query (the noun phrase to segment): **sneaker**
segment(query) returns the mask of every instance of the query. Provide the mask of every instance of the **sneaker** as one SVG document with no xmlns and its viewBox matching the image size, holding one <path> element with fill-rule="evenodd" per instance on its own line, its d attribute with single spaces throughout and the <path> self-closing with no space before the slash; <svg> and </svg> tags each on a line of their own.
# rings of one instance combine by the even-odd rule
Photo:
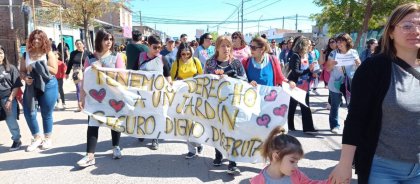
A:
<svg viewBox="0 0 420 184">
<path fill-rule="evenodd" d="M 142 138 L 138 138 L 139 143 L 140 142 L 142 142 L 146 139 Z"/>
<path fill-rule="evenodd" d="M 19 140 L 20 141 L 13 141 L 13 143 L 9 150 L 10 151 L 15 151 L 20 149 L 22 144 L 23 143 Z"/>
<path fill-rule="evenodd" d="M 331 128 L 331 132 L 335 134 L 338 134 L 340 129 L 338 128 L 340 127 L 336 127 L 332 129 Z"/>
<path fill-rule="evenodd" d="M 66 109 L 66 104 L 62 104 L 62 105 L 61 109 L 64 110 Z"/>
<path fill-rule="evenodd" d="M 197 155 L 197 154 L 189 152 L 188 152 L 186 156 L 185 157 L 186 159 L 190 159 L 196 157 Z"/>
<path fill-rule="evenodd" d="M 41 147 L 41 145 L 43 141 L 39 138 L 40 139 L 32 139 L 31 143 L 32 144 L 28 146 L 26 150 L 27 152 L 31 152 L 38 148 L 40 145 Z"/>
<path fill-rule="evenodd" d="M 59 105 L 58 101 L 55 105 L 54 109 L 57 110 L 59 109 Z"/>
<path fill-rule="evenodd" d="M 222 159 L 217 159 L 217 158 L 213 160 L 213 166 L 216 166 L 217 167 L 222 165 Z"/>
<path fill-rule="evenodd" d="M 52 142 L 51 138 L 47 138 L 43 140 L 41 145 L 41 149 L 44 150 L 50 149 L 52 146 Z"/>
<path fill-rule="evenodd" d="M 80 112 L 83 111 L 79 108 L 78 108 L 73 112 Z"/>
<path fill-rule="evenodd" d="M 159 144 L 157 139 L 153 139 L 152 142 L 151 149 L 154 150 L 158 150 Z"/>
<path fill-rule="evenodd" d="M 90 157 L 86 155 L 86 156 L 82 158 L 82 159 L 77 162 L 77 165 L 80 167 L 87 167 L 95 164 L 95 158 L 88 158 Z"/>
<path fill-rule="evenodd" d="M 240 174 L 240 172 L 239 168 L 238 168 L 235 166 L 228 166 L 228 168 L 227 173 L 231 175 L 236 175 Z"/>
<path fill-rule="evenodd" d="M 113 159 L 120 159 L 122 157 L 121 150 L 119 146 L 115 146 L 113 150 Z"/>
<path fill-rule="evenodd" d="M 201 154 L 203 149 L 203 146 L 201 145 L 197 147 L 197 150 L 198 154 Z"/>
</svg>

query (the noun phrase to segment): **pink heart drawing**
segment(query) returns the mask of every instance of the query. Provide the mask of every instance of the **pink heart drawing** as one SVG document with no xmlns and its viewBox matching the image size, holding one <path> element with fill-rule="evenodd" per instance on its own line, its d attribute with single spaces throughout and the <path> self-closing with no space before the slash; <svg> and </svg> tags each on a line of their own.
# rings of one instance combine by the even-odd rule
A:
<svg viewBox="0 0 420 184">
<path fill-rule="evenodd" d="M 288 106 L 284 104 L 283 104 L 279 107 L 277 107 L 273 109 L 273 114 L 277 116 L 280 116 L 284 117 L 288 109 Z"/>
<path fill-rule="evenodd" d="M 100 103 L 102 103 L 102 102 L 106 95 L 106 90 L 103 88 L 102 88 L 98 91 L 94 89 L 89 90 L 89 94 L 96 100 Z"/>
<path fill-rule="evenodd" d="M 268 124 L 270 123 L 271 119 L 269 115 L 265 114 L 263 115 L 262 116 L 257 118 L 257 124 L 260 126 L 264 126 L 268 128 Z"/>
<path fill-rule="evenodd" d="M 275 90 L 271 90 L 269 94 L 264 97 L 264 100 L 267 101 L 275 101 L 275 100 L 277 97 L 277 91 Z"/>
<path fill-rule="evenodd" d="M 117 112 L 119 112 L 125 105 L 126 104 L 122 101 L 116 101 L 115 99 L 111 99 L 110 101 L 109 99 L 109 105 Z"/>
</svg>

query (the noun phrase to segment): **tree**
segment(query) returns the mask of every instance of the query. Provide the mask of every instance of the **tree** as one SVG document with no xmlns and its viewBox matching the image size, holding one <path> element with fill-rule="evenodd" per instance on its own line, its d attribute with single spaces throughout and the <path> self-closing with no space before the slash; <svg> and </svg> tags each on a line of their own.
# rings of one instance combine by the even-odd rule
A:
<svg viewBox="0 0 420 184">
<path fill-rule="evenodd" d="M 395 7 L 408 2 L 412 2 L 412 0 L 314 0 L 313 2 L 318 6 L 323 7 L 322 12 L 311 16 L 314 18 L 320 26 L 327 24 L 329 25 L 329 33 L 333 35 L 341 32 L 345 32 L 349 33 L 358 31 L 357 37 L 355 41 L 355 45 L 358 46 L 362 35 L 368 31 L 368 29 L 375 29 L 379 28 L 385 24 L 387 18 Z M 420 0 L 414 0 L 419 2 Z"/>
<path fill-rule="evenodd" d="M 110 12 L 120 7 L 127 0 L 88 0 L 90 1 L 82 0 L 56 0 L 62 8 L 51 8 L 45 9 L 40 12 L 40 17 L 46 20 L 53 21 L 59 21 L 61 12 L 63 22 L 71 26 L 76 27 L 83 27 L 85 31 L 84 32 L 84 40 L 87 45 L 88 50 L 92 51 L 92 43 L 90 42 L 89 27 L 93 25 L 97 24 L 94 19 L 102 17 L 103 14 Z"/>
<path fill-rule="evenodd" d="M 217 40 L 218 36 L 218 32 L 214 31 L 213 31 L 211 32 L 210 33 L 211 37 L 212 35 L 212 41 L 215 42 Z"/>
</svg>

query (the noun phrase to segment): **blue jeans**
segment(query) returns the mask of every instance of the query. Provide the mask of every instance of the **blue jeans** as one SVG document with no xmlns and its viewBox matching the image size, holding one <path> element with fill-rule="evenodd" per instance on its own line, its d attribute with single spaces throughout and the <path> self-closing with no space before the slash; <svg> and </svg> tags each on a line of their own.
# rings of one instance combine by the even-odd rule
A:
<svg viewBox="0 0 420 184">
<path fill-rule="evenodd" d="M 12 102 L 11 110 L 9 111 L 7 111 L 5 110 L 6 114 L 6 118 L 5 120 L 12 136 L 12 140 L 15 141 L 19 141 L 21 137 L 19 126 L 17 120 L 17 102 L 15 98 Z M 5 105 L 9 97 L 7 96 L 8 97 L 3 97 L 1 100 L 1 108 L 5 109 L 5 107 Z"/>
<path fill-rule="evenodd" d="M 337 128 L 335 127 L 339 128 L 340 126 L 338 122 L 339 117 L 338 116 L 340 104 L 341 103 L 342 93 L 337 93 L 330 91 L 329 92 L 329 96 L 331 100 L 331 104 L 330 102 L 331 107 L 330 111 L 329 118 L 330 129 Z"/>
<path fill-rule="evenodd" d="M 53 77 L 49 82 L 45 84 L 45 88 L 44 93 L 43 95 L 38 97 L 38 103 L 40 107 L 43 125 L 44 134 L 48 136 L 50 135 L 52 131 L 53 121 L 53 113 L 55 104 L 58 97 L 58 85 L 57 81 L 55 77 Z M 31 111 L 30 107 L 24 105 L 23 109 L 25 118 L 33 136 L 41 134 L 39 132 L 39 128 L 37 118 L 37 110 Z M 26 101 L 25 97 L 23 101 Z"/>
<path fill-rule="evenodd" d="M 378 183 L 379 184 L 420 184 L 420 168 L 419 163 L 410 163 L 391 160 L 376 155 L 374 156 L 368 183 L 374 184 Z"/>
<path fill-rule="evenodd" d="M 80 96 L 79 98 L 80 92 L 80 86 L 78 85 L 81 85 L 80 82 L 76 84 L 75 83 L 76 89 L 76 94 L 78 103 L 80 100 Z"/>
</svg>

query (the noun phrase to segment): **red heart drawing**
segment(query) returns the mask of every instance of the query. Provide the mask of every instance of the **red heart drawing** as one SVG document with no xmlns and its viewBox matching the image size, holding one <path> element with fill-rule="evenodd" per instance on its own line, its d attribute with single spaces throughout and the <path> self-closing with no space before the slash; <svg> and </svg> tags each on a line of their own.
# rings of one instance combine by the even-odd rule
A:
<svg viewBox="0 0 420 184">
<path fill-rule="evenodd" d="M 266 126 L 268 129 L 268 124 L 270 123 L 271 119 L 269 115 L 265 114 L 263 115 L 262 116 L 257 118 L 257 124 L 260 126 Z"/>
<path fill-rule="evenodd" d="M 103 88 L 102 88 L 98 91 L 94 89 L 89 90 L 89 94 L 96 100 L 100 103 L 102 103 L 102 102 L 106 95 L 106 90 Z"/>
<path fill-rule="evenodd" d="M 122 100 L 118 101 L 114 100 L 116 99 L 113 99 L 109 100 L 109 103 L 112 108 L 117 112 L 119 112 L 125 105 L 125 104 Z"/>
<path fill-rule="evenodd" d="M 274 115 L 279 116 L 280 116 L 284 117 L 287 111 L 288 107 L 287 105 L 283 104 L 279 107 L 277 107 L 273 109 L 273 111 Z"/>
<path fill-rule="evenodd" d="M 269 94 L 264 97 L 264 100 L 267 101 L 275 101 L 275 100 L 277 96 L 277 91 L 275 90 L 271 90 Z"/>
</svg>

